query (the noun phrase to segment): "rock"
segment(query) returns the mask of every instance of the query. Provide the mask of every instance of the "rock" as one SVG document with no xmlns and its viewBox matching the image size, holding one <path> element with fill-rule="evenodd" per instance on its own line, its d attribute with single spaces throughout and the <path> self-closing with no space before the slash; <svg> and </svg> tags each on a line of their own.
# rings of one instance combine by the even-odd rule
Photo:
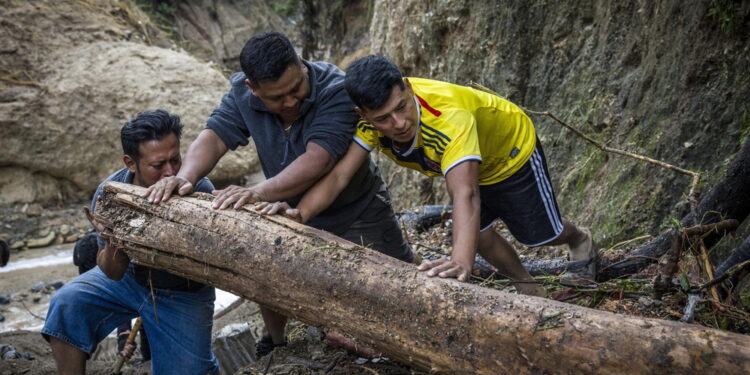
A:
<svg viewBox="0 0 750 375">
<path fill-rule="evenodd" d="M 63 178 L 56 178 L 45 172 L 33 171 L 19 167 L 4 167 L 0 169 L 0 204 L 7 204 L 19 202 L 25 202 L 29 203 L 36 202 L 46 203 L 51 202 L 57 202 L 61 200 L 82 200 L 86 198 L 86 194 L 84 193 L 70 181 Z M 23 210 L 28 216 L 33 217 L 38 216 L 42 213 L 40 205 L 30 204 Z"/>
<path fill-rule="evenodd" d="M 0 322 L 4 322 L 5 320 L 5 318 L 3 314 L 2 313 L 1 311 L 0 313 Z"/>
<path fill-rule="evenodd" d="M 58 280 L 57 281 L 49 282 L 40 282 L 31 287 L 30 290 L 31 292 L 36 293 L 44 291 L 55 290 L 60 289 L 64 284 L 62 281 Z"/>
<path fill-rule="evenodd" d="M 647 296 L 643 296 L 638 299 L 638 303 L 645 307 L 650 307 L 654 305 L 658 306 L 663 305 L 663 301 L 657 300 Z"/>
<path fill-rule="evenodd" d="M 31 217 L 40 216 L 42 212 L 42 207 L 38 204 L 30 204 L 27 208 L 25 212 L 27 216 Z M 6 203 L 15 203 L 11 201 L 12 202 L 3 202 Z"/>
<path fill-rule="evenodd" d="M 0 357 L 2 360 L 21 359 L 25 359 L 30 360 L 35 359 L 33 355 L 29 353 L 19 351 L 12 346 L 2 344 L 4 345 L 0 345 Z"/>
<path fill-rule="evenodd" d="M 71 243 L 75 242 L 80 238 L 79 234 L 75 233 L 74 233 L 70 235 L 66 237 L 65 236 L 64 242 L 67 243 Z"/>
<path fill-rule="evenodd" d="M 224 327 L 214 335 L 214 339 L 212 345 L 212 349 L 219 362 L 222 373 L 234 373 L 239 369 L 249 364 L 255 363 L 255 349 L 256 339 L 253 333 L 252 327 L 249 322 L 238 323 L 230 324 Z"/>
<path fill-rule="evenodd" d="M 181 29 L 180 35 L 191 41 L 185 46 L 193 55 L 207 61 L 217 61 L 228 65 L 233 71 L 239 71 L 239 54 L 247 39 L 253 35 L 266 30 L 275 30 L 290 35 L 295 31 L 295 27 L 274 12 L 273 7 L 264 1 L 245 1 L 241 2 L 221 0 L 195 0 L 175 2 L 175 16 L 179 21 Z"/>
<path fill-rule="evenodd" d="M 69 225 L 65 224 L 64 224 L 60 226 L 58 233 L 63 236 L 65 236 L 69 234 L 71 230 L 71 228 Z"/>
<path fill-rule="evenodd" d="M 10 296 L 8 295 L 0 295 L 0 305 L 10 304 L 9 303 L 11 302 Z"/>
<path fill-rule="evenodd" d="M 736 108 L 747 108 L 750 85 L 725 78 L 746 76 L 750 54 L 745 23 L 733 33 L 716 33 L 717 24 L 707 20 L 705 3 L 670 0 L 663 2 L 598 2 L 585 9 L 571 2 L 519 2 L 501 3 L 489 0 L 449 0 L 430 2 L 418 0 L 377 0 L 373 3 L 369 34 L 372 52 L 391 57 L 408 76 L 429 77 L 459 84 L 477 81 L 523 107 L 564 116 L 585 101 L 584 113 L 568 121 L 591 136 L 591 124 L 612 122 L 596 138 L 615 141 L 610 147 L 633 150 L 695 170 L 709 171 L 702 183 L 718 179 L 720 172 L 715 170 L 739 150 Z M 547 117 L 533 115 L 538 137 L 543 145 L 559 203 L 576 216 L 567 218 L 592 228 L 596 236 L 614 244 L 637 232 L 657 233 L 667 218 L 680 216 L 668 212 L 671 206 L 689 191 L 688 177 L 626 158 L 579 149 L 585 142 Z M 747 2 L 732 2 L 743 6 L 731 8 L 736 20 L 746 20 L 750 11 Z M 394 203 L 410 198 L 394 194 Z M 689 147 L 682 142 L 701 139 Z"/>
<path fill-rule="evenodd" d="M 66 199 L 65 191 L 74 190 L 79 194 L 91 194 L 101 181 L 114 171 L 123 167 L 119 131 L 123 124 L 139 112 L 161 108 L 180 116 L 184 125 L 182 147 L 183 152 L 203 128 L 205 121 L 230 87 L 227 78 L 211 66 L 184 53 L 158 47 L 121 40 L 130 20 L 121 18 L 125 13 L 108 1 L 94 0 L 95 6 L 86 6 L 83 2 L 65 1 L 47 3 L 42 7 L 20 2 L 0 14 L 0 23 L 11 32 L 4 37 L 4 43 L 18 47 L 15 54 L 0 54 L 0 63 L 7 72 L 26 72 L 15 79 L 34 82 L 28 85 L 13 85 L 2 91 L 3 115 L 0 131 L 0 165 L 5 166 L 0 173 L 0 203 Z M 251 141 L 249 146 L 226 154 L 209 177 L 219 181 L 237 181 L 243 176 L 260 169 Z M 12 172 L 18 179 L 5 178 L 7 172 Z M 44 188 L 34 188 L 42 180 Z M 35 214 L 30 207 L 27 214 Z"/>
<path fill-rule="evenodd" d="M 25 242 L 21 240 L 20 240 L 11 244 L 11 249 L 19 249 L 24 247 L 25 246 Z"/>
<path fill-rule="evenodd" d="M 52 242 L 55 239 L 56 235 L 54 231 L 50 230 L 46 236 L 39 238 L 34 238 L 26 240 L 26 246 L 30 248 L 42 247 L 49 246 Z"/>
</svg>

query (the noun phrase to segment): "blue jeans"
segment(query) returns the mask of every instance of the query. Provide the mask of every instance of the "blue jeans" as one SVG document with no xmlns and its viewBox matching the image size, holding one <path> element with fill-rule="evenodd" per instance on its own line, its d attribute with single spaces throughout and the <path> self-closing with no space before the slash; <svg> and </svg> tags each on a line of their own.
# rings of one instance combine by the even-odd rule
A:
<svg viewBox="0 0 750 375">
<path fill-rule="evenodd" d="M 110 280 L 97 266 L 72 281 L 55 293 L 51 300 L 44 327 L 41 332 L 45 337 L 52 336 L 71 345 L 90 355 L 96 348 L 97 344 L 119 325 L 140 315 L 151 348 L 152 356 L 152 373 L 156 375 L 171 374 L 219 374 L 218 362 L 211 350 L 211 337 L 215 292 L 213 287 L 207 286 L 195 292 L 185 292 L 155 289 L 155 304 L 148 289 L 137 283 L 127 272 L 121 281 Z"/>
</svg>

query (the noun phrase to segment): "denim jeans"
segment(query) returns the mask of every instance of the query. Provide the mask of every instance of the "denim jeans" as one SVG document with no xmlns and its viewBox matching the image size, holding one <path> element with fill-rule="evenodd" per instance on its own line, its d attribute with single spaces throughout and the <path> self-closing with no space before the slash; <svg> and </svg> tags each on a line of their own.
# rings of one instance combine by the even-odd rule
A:
<svg viewBox="0 0 750 375">
<path fill-rule="evenodd" d="M 155 289 L 153 300 L 149 289 L 138 284 L 127 272 L 121 281 L 111 280 L 96 266 L 72 281 L 56 292 L 51 301 L 42 333 L 45 337 L 52 336 L 69 344 L 89 354 L 93 353 L 98 343 L 123 322 L 140 316 L 150 344 L 152 356 L 152 373 L 156 375 L 171 374 L 218 374 L 218 362 L 211 350 L 211 335 L 215 293 L 214 288 L 207 286 L 195 292 L 185 292 Z"/>
</svg>

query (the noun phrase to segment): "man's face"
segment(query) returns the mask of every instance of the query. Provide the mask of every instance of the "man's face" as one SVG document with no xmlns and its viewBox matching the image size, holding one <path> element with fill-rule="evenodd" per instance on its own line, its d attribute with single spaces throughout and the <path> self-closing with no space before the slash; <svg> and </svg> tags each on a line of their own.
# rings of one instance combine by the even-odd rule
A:
<svg viewBox="0 0 750 375">
<path fill-rule="evenodd" d="M 162 178 L 176 175 L 181 166 L 180 144 L 179 140 L 173 132 L 159 140 L 142 141 L 139 145 L 139 160 L 136 161 L 125 154 L 124 161 L 130 172 L 134 174 L 133 184 L 145 187 L 151 186 Z"/>
<path fill-rule="evenodd" d="M 303 101 L 310 95 L 310 88 L 307 68 L 301 61 L 300 63 L 290 64 L 278 80 L 274 81 L 263 81 L 254 86 L 248 79 L 245 84 L 251 89 L 253 94 L 262 100 L 268 109 L 281 117 L 286 122 L 290 122 L 299 118 Z"/>
<path fill-rule="evenodd" d="M 417 110 L 414 102 L 413 93 L 410 85 L 407 81 L 404 90 L 397 85 L 393 86 L 390 96 L 384 105 L 378 109 L 370 109 L 362 108 L 357 110 L 359 114 L 374 126 L 387 137 L 399 144 L 405 145 L 412 141 L 416 133 L 417 127 Z"/>
</svg>

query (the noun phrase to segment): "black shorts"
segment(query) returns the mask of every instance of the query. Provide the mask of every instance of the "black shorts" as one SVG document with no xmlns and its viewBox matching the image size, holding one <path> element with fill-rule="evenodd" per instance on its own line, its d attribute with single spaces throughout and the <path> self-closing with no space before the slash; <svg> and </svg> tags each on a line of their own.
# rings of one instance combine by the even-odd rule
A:
<svg viewBox="0 0 750 375">
<path fill-rule="evenodd" d="M 542 245 L 553 240 L 559 236 L 563 229 L 561 218 L 549 175 L 543 150 L 537 138 L 535 149 L 531 157 L 524 166 L 508 178 L 496 184 L 480 186 L 481 210 L 480 225 L 481 231 L 487 230 L 498 219 L 502 220 L 516 239 L 523 244 L 530 247 Z"/>
<path fill-rule="evenodd" d="M 413 254 L 410 247 L 404 238 L 395 215 L 390 204 L 390 199 L 386 191 L 376 193 L 369 205 L 357 219 L 344 233 L 338 235 L 343 238 L 354 243 L 359 244 L 403 261 L 411 263 L 413 259 Z"/>
</svg>

